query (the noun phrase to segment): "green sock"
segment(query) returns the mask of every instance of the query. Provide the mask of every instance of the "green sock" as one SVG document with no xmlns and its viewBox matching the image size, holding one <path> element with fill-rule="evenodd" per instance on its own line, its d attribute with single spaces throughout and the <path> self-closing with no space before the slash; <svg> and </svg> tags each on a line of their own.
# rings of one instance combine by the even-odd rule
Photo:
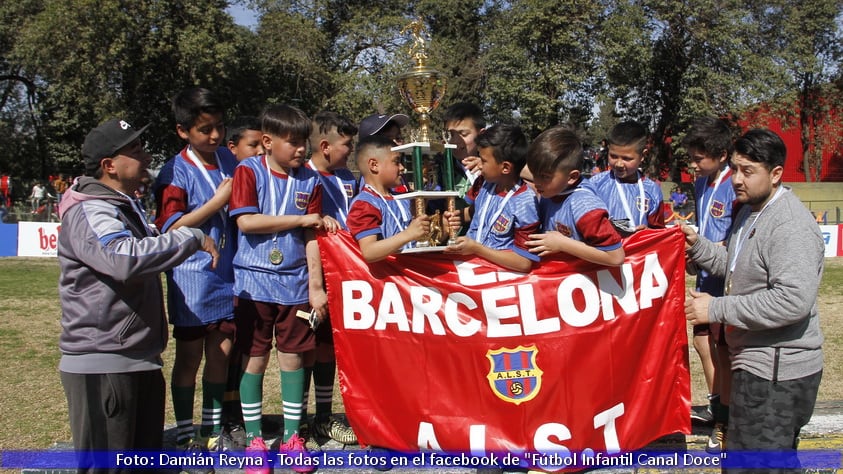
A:
<svg viewBox="0 0 843 474">
<path fill-rule="evenodd" d="M 283 442 L 288 441 L 292 436 L 298 432 L 302 411 L 302 400 L 304 381 L 304 369 L 300 369 L 293 371 L 281 371 L 281 389 L 284 423 Z"/>
<path fill-rule="evenodd" d="M 174 414 L 177 425 L 177 444 L 185 444 L 194 436 L 193 423 L 193 407 L 195 390 L 195 386 L 183 387 L 172 385 L 171 390 Z"/>
<path fill-rule="evenodd" d="M 255 374 L 244 372 L 240 380 L 240 394 L 246 439 L 246 446 L 250 445 L 252 440 L 257 437 L 262 437 L 261 428 L 263 374 Z"/>
<path fill-rule="evenodd" d="M 331 415 L 332 411 L 332 400 L 336 367 L 336 362 L 316 362 L 314 369 L 314 379 L 316 402 L 316 415 L 319 417 L 326 417 Z"/>
<path fill-rule="evenodd" d="M 226 383 L 214 383 L 203 379 L 203 394 L 202 417 L 202 423 L 200 429 L 200 435 L 204 437 L 212 435 L 217 436 L 221 431 L 222 408 L 226 386 Z"/>
</svg>

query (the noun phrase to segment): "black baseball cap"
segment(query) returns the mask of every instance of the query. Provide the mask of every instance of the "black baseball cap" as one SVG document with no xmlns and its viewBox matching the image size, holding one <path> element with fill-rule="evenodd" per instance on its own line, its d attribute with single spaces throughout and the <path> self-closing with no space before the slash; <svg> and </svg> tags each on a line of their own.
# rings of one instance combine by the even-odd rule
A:
<svg viewBox="0 0 843 474">
<path fill-rule="evenodd" d="M 139 129 L 134 129 L 126 120 L 114 118 L 102 123 L 88 133 L 82 146 L 82 153 L 87 175 L 92 175 L 98 169 L 103 158 L 114 156 L 116 152 L 136 139 L 148 128 L 149 124 Z"/>
<path fill-rule="evenodd" d="M 363 119 L 360 124 L 358 134 L 360 138 L 377 134 L 385 126 L 391 121 L 395 121 L 399 127 L 405 127 L 409 122 L 409 117 L 404 114 L 373 114 Z"/>
</svg>

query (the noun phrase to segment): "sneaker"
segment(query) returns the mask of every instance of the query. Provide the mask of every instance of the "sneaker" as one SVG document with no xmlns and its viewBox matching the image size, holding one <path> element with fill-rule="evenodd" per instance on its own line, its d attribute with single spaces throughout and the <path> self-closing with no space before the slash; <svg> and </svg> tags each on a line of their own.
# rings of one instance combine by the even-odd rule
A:
<svg viewBox="0 0 843 474">
<path fill-rule="evenodd" d="M 183 453 L 186 458 L 198 457 L 205 458 L 209 456 L 210 454 L 207 447 L 207 440 L 200 437 L 192 439 L 188 442 L 184 448 Z M 180 466 L 180 472 L 187 474 L 214 474 L 215 470 L 212 466 Z"/>
<path fill-rule="evenodd" d="M 307 421 L 301 421 L 298 432 L 300 437 L 305 440 L 305 446 L 308 451 L 312 452 L 317 451 L 321 451 L 321 446 L 316 438 L 315 434 L 311 432 L 310 427 L 310 423 Z"/>
<path fill-rule="evenodd" d="M 212 435 L 203 439 L 205 445 L 210 452 L 228 452 L 234 448 L 234 443 L 231 437 L 225 432 L 218 433 L 220 434 Z"/>
<path fill-rule="evenodd" d="M 309 473 L 315 471 L 316 467 L 304 459 L 310 460 L 310 454 L 305 445 L 305 440 L 297 434 L 293 434 L 291 438 L 280 446 L 279 453 L 287 456 L 292 459 L 301 458 L 304 464 L 294 465 L 290 466 L 293 471 L 300 473 Z"/>
<path fill-rule="evenodd" d="M 318 435 L 326 438 L 330 438 L 344 445 L 358 444 L 358 440 L 356 435 L 352 429 L 343 418 L 335 415 L 331 415 L 327 417 L 318 417 L 314 419 L 314 432 Z"/>
<path fill-rule="evenodd" d="M 691 406 L 691 420 L 704 424 L 709 424 L 713 423 L 713 416 L 710 405 L 703 406 Z"/>
<path fill-rule="evenodd" d="M 713 454 L 718 454 L 725 450 L 725 446 L 727 438 L 727 426 L 721 423 L 716 423 L 712 432 L 707 441 L 706 452 Z"/>
<path fill-rule="evenodd" d="M 252 458 L 246 460 L 250 464 L 245 467 L 246 474 L 270 474 L 268 449 L 263 438 L 259 437 L 255 437 L 245 451 L 245 458 Z"/>
</svg>

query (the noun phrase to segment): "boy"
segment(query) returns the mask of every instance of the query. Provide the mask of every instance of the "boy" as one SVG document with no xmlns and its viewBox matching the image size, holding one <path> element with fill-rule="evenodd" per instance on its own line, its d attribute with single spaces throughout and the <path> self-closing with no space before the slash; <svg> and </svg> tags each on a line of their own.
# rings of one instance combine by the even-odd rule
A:
<svg viewBox="0 0 843 474">
<path fill-rule="evenodd" d="M 519 178 L 526 161 L 527 137 L 518 125 L 496 124 L 477 136 L 477 145 L 480 158 L 480 172 L 483 179 L 478 179 L 466 195 L 466 200 L 471 205 L 464 210 L 462 216 L 471 222 L 466 236 L 457 238 L 456 243 L 447 247 L 446 252 L 464 255 L 477 255 L 508 269 L 524 273 L 529 272 L 534 261 L 538 261 L 539 257 L 532 254 L 524 244 L 530 235 L 538 229 L 539 223 L 535 193 Z"/>
<path fill-rule="evenodd" d="M 627 235 L 646 228 L 665 228 L 664 217 L 662 210 L 662 192 L 658 184 L 643 175 L 639 170 L 642 162 L 648 151 L 647 146 L 648 133 L 645 127 L 635 121 L 626 121 L 615 125 L 611 130 L 607 139 L 609 170 L 597 174 L 584 184 L 606 203 L 610 218 L 623 234 Z"/>
<path fill-rule="evenodd" d="M 359 128 L 359 139 L 361 140 L 366 137 L 376 135 L 383 136 L 391 140 L 394 146 L 404 144 L 401 131 L 409 122 L 409 117 L 404 114 L 372 114 L 361 121 Z"/>
<path fill-rule="evenodd" d="M 460 160 L 455 160 L 454 172 L 456 176 L 454 180 L 455 190 L 460 193 L 460 197 L 464 196 L 478 176 L 480 159 L 477 153 L 477 147 L 475 141 L 479 134 L 485 129 L 486 125 L 481 109 L 475 104 L 467 102 L 461 102 L 448 107 L 444 114 L 444 121 L 445 129 L 450 132 L 452 137 L 459 136 L 465 145 L 465 150 L 457 150 L 456 155 L 464 157 Z"/>
<path fill-rule="evenodd" d="M 332 218 L 336 220 L 338 227 L 345 229 L 351 200 L 358 193 L 358 181 L 347 167 L 348 158 L 352 151 L 354 137 L 357 133 L 357 128 L 349 119 L 334 112 L 324 111 L 316 114 L 313 118 L 310 138 L 311 158 L 305 166 L 318 172 L 323 191 L 322 213 L 325 220 Z M 316 412 L 313 425 L 314 432 L 324 438 L 330 438 L 344 444 L 357 444 L 357 438 L 353 431 L 342 418 L 332 416 L 332 404 L 336 364 L 330 319 L 326 317 L 324 323 L 319 325 L 316 331 L 316 361 L 314 365 L 305 367 L 305 385 L 303 407 L 306 414 L 308 402 L 310 378 L 312 372 L 316 399 Z"/>
<path fill-rule="evenodd" d="M 393 141 L 387 137 L 374 135 L 361 138 L 357 150 L 357 163 L 365 183 L 360 193 L 354 198 L 348 216 L 347 225 L 350 232 L 360 245 L 362 256 L 369 263 L 380 261 L 404 248 L 412 247 L 414 242 L 427 235 L 430 230 L 430 217 L 423 215 L 412 218 L 409 200 L 395 200 L 389 189 L 400 184 L 404 169 L 400 154 L 391 150 L 394 145 Z"/>
<path fill-rule="evenodd" d="M 250 157 L 264 154 L 261 139 L 262 133 L 259 119 L 254 116 L 241 116 L 234 119 L 226 128 L 226 146 L 238 162 Z M 240 404 L 239 391 L 240 378 L 242 370 L 242 357 L 236 347 L 232 347 L 229 359 L 228 375 L 226 385 L 222 415 L 222 419 L 229 432 L 244 428 Z M 264 426 L 267 430 L 267 420 L 264 420 Z"/>
<path fill-rule="evenodd" d="M 280 368 L 284 426 L 280 452 L 289 456 L 304 455 L 299 459 L 308 459 L 307 448 L 298 433 L 301 418 L 304 378 L 305 358 L 312 358 L 316 338 L 308 321 L 296 315 L 311 313 L 310 301 L 321 301 L 312 308 L 320 315 L 325 314 L 327 298 L 320 278 L 316 281 L 309 277 L 309 268 L 321 263 L 313 231 L 321 227 L 322 189 L 318 173 L 303 166 L 306 155 L 307 139 L 311 131 L 311 122 L 301 110 L 287 105 L 271 105 L 262 114 L 262 142 L 266 155 L 247 158 L 235 170 L 230 211 L 239 229 L 238 250 L 234 260 L 235 278 L 234 293 L 238 298 L 236 314 L 238 348 L 245 357 L 245 370 L 241 379 L 240 394 L 246 434 L 247 451 L 267 459 L 268 451 L 261 432 L 263 378 L 268 362 L 274 333 Z M 292 468 L 298 472 L 310 472 L 314 468 L 307 461 Z M 255 472 L 269 472 L 267 463 Z"/>
<path fill-rule="evenodd" d="M 218 244 L 220 256 L 219 264 L 213 270 L 208 267 L 209 257 L 205 254 L 196 254 L 180 265 L 167 272 L 168 292 L 168 311 L 176 346 L 176 353 L 172 372 L 171 391 L 177 427 L 177 445 L 191 449 L 225 450 L 221 437 L 221 413 L 227 375 L 228 359 L 234 336 L 234 309 L 232 293 L 234 275 L 231 263 L 235 252 L 235 228 L 225 212 L 231 193 L 231 178 L 237 161 L 223 145 L 225 129 L 223 107 L 215 93 L 203 88 L 187 88 L 173 97 L 172 106 L 178 136 L 188 144 L 164 165 L 157 180 L 155 193 L 157 206 L 156 225 L 164 233 L 183 227 L 197 227 L 213 237 Z M 193 427 L 193 411 L 196 375 L 204 353 L 205 363 L 202 378 L 202 422 L 197 439 Z"/>
<path fill-rule="evenodd" d="M 695 121 L 682 142 L 692 162 L 698 177 L 695 181 L 694 188 L 698 220 L 698 234 L 715 243 L 723 244 L 731 232 L 733 215 L 736 210 L 736 195 L 731 182 L 731 171 L 728 160 L 734 149 L 730 127 L 721 120 L 711 117 L 705 117 Z M 693 327 L 693 345 L 701 360 L 709 393 L 710 409 L 715 425 L 706 447 L 709 453 L 719 453 L 725 441 L 727 433 L 731 382 L 731 364 L 722 324 L 700 324 Z M 724 279 L 698 269 L 696 288 L 697 292 L 705 292 L 715 296 L 723 296 Z"/>
<path fill-rule="evenodd" d="M 539 205 L 543 233 L 531 235 L 526 244 L 531 251 L 543 257 L 560 251 L 597 264 L 615 266 L 623 264 L 625 256 L 621 237 L 610 222 L 605 204 L 590 190 L 584 186 L 581 172 L 583 157 L 581 144 L 575 133 L 567 127 L 560 126 L 546 130 L 532 142 L 527 153 L 527 164 L 532 173 L 536 190 L 541 197 Z"/>
<path fill-rule="evenodd" d="M 67 401 L 74 449 L 80 453 L 79 473 L 88 469 L 89 452 L 151 450 L 161 450 L 166 398 L 161 356 L 167 341 L 163 294 L 160 273 L 180 263 L 201 249 L 208 253 L 206 264 L 214 268 L 218 255 L 214 240 L 198 229 L 183 227 L 161 235 L 146 225 L 146 219 L 131 197 L 148 176 L 148 168 L 153 159 L 145 150 L 139 137 L 146 127 L 137 130 L 124 120 L 113 119 L 100 124 L 86 136 L 82 150 L 87 175 L 67 190 L 60 207 L 63 228 L 58 240 L 58 259 L 61 270 L 59 289 L 62 309 L 59 345 L 62 354 L 59 369 Z"/>
<path fill-rule="evenodd" d="M 233 155 L 240 161 L 252 156 L 260 155 L 264 153 L 261 143 L 261 138 L 262 134 L 258 118 L 253 116 L 242 116 L 236 118 L 233 122 L 228 125 L 226 132 L 226 145 Z"/>
</svg>

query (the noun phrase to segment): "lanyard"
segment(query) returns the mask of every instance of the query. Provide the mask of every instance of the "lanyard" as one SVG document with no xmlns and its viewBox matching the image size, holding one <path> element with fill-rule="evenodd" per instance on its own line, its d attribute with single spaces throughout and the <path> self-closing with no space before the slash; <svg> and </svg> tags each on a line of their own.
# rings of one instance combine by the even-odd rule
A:
<svg viewBox="0 0 843 474">
<path fill-rule="evenodd" d="M 520 183 L 516 183 L 507 193 L 498 207 L 497 212 L 487 221 L 488 213 L 491 202 L 496 194 L 494 193 L 495 183 L 487 183 L 491 185 L 491 191 L 488 198 L 485 201 L 480 213 L 477 230 L 477 242 L 482 244 L 485 237 L 490 229 L 487 229 L 487 222 L 494 222 L 502 213 L 507 203 L 514 194 L 520 187 Z"/>
<path fill-rule="evenodd" d="M 733 273 L 735 268 L 737 259 L 746 240 L 752 235 L 757 222 L 763 212 L 776 200 L 782 195 L 785 190 L 785 187 L 779 187 L 775 194 L 764 206 L 755 217 L 750 226 L 746 228 L 746 222 L 749 218 L 751 211 L 743 220 L 741 226 L 737 233 L 737 242 L 733 250 L 729 267 L 729 274 Z"/>
<path fill-rule="evenodd" d="M 621 202 L 627 217 L 633 227 L 645 223 L 645 213 L 644 209 L 646 201 L 645 194 L 642 181 L 643 181 L 643 177 L 639 175 L 637 182 L 639 191 L 640 199 L 639 219 L 637 220 L 633 218 L 627 197 L 622 185 L 618 179 L 613 176 L 616 188 L 621 198 Z"/>
<path fill-rule="evenodd" d="M 199 170 L 205 180 L 211 188 L 212 194 L 215 194 L 218 185 L 213 181 L 204 164 L 195 153 L 189 144 L 186 150 L 186 155 L 190 160 Z M 222 248 L 225 246 L 225 239 L 227 232 L 227 213 L 228 205 L 226 204 L 217 212 L 220 217 L 222 227 L 220 230 L 219 243 L 219 247 Z M 221 165 L 217 152 L 214 153 L 216 165 L 223 180 L 229 177 L 225 174 Z"/>
<path fill-rule="evenodd" d="M 701 209 L 699 233 L 701 235 L 705 235 L 705 230 L 711 217 L 710 212 L 710 206 L 722 181 L 726 175 L 730 174 L 730 169 L 726 168 L 720 172 L 716 180 L 715 179 L 713 190 Z"/>
<path fill-rule="evenodd" d="M 366 184 L 365 187 L 378 196 L 385 204 L 386 209 L 397 224 L 400 230 L 402 225 L 404 225 L 411 220 L 409 216 L 405 213 L 403 206 L 398 205 L 399 210 L 401 214 L 401 219 L 394 213 L 389 205 L 389 203 L 383 195 L 378 192 L 375 188 L 368 184 Z"/>
<path fill-rule="evenodd" d="M 287 180 L 282 203 L 280 209 L 276 207 L 276 191 L 273 177 L 269 162 L 269 154 L 264 157 L 268 174 L 268 185 L 270 193 L 270 215 L 275 216 L 282 215 L 281 213 L 286 212 L 289 197 L 292 193 L 291 191 L 294 186 L 294 180 L 291 174 L 287 173 Z M 278 232 L 274 232 L 272 240 L 274 249 L 277 241 Z"/>
</svg>

